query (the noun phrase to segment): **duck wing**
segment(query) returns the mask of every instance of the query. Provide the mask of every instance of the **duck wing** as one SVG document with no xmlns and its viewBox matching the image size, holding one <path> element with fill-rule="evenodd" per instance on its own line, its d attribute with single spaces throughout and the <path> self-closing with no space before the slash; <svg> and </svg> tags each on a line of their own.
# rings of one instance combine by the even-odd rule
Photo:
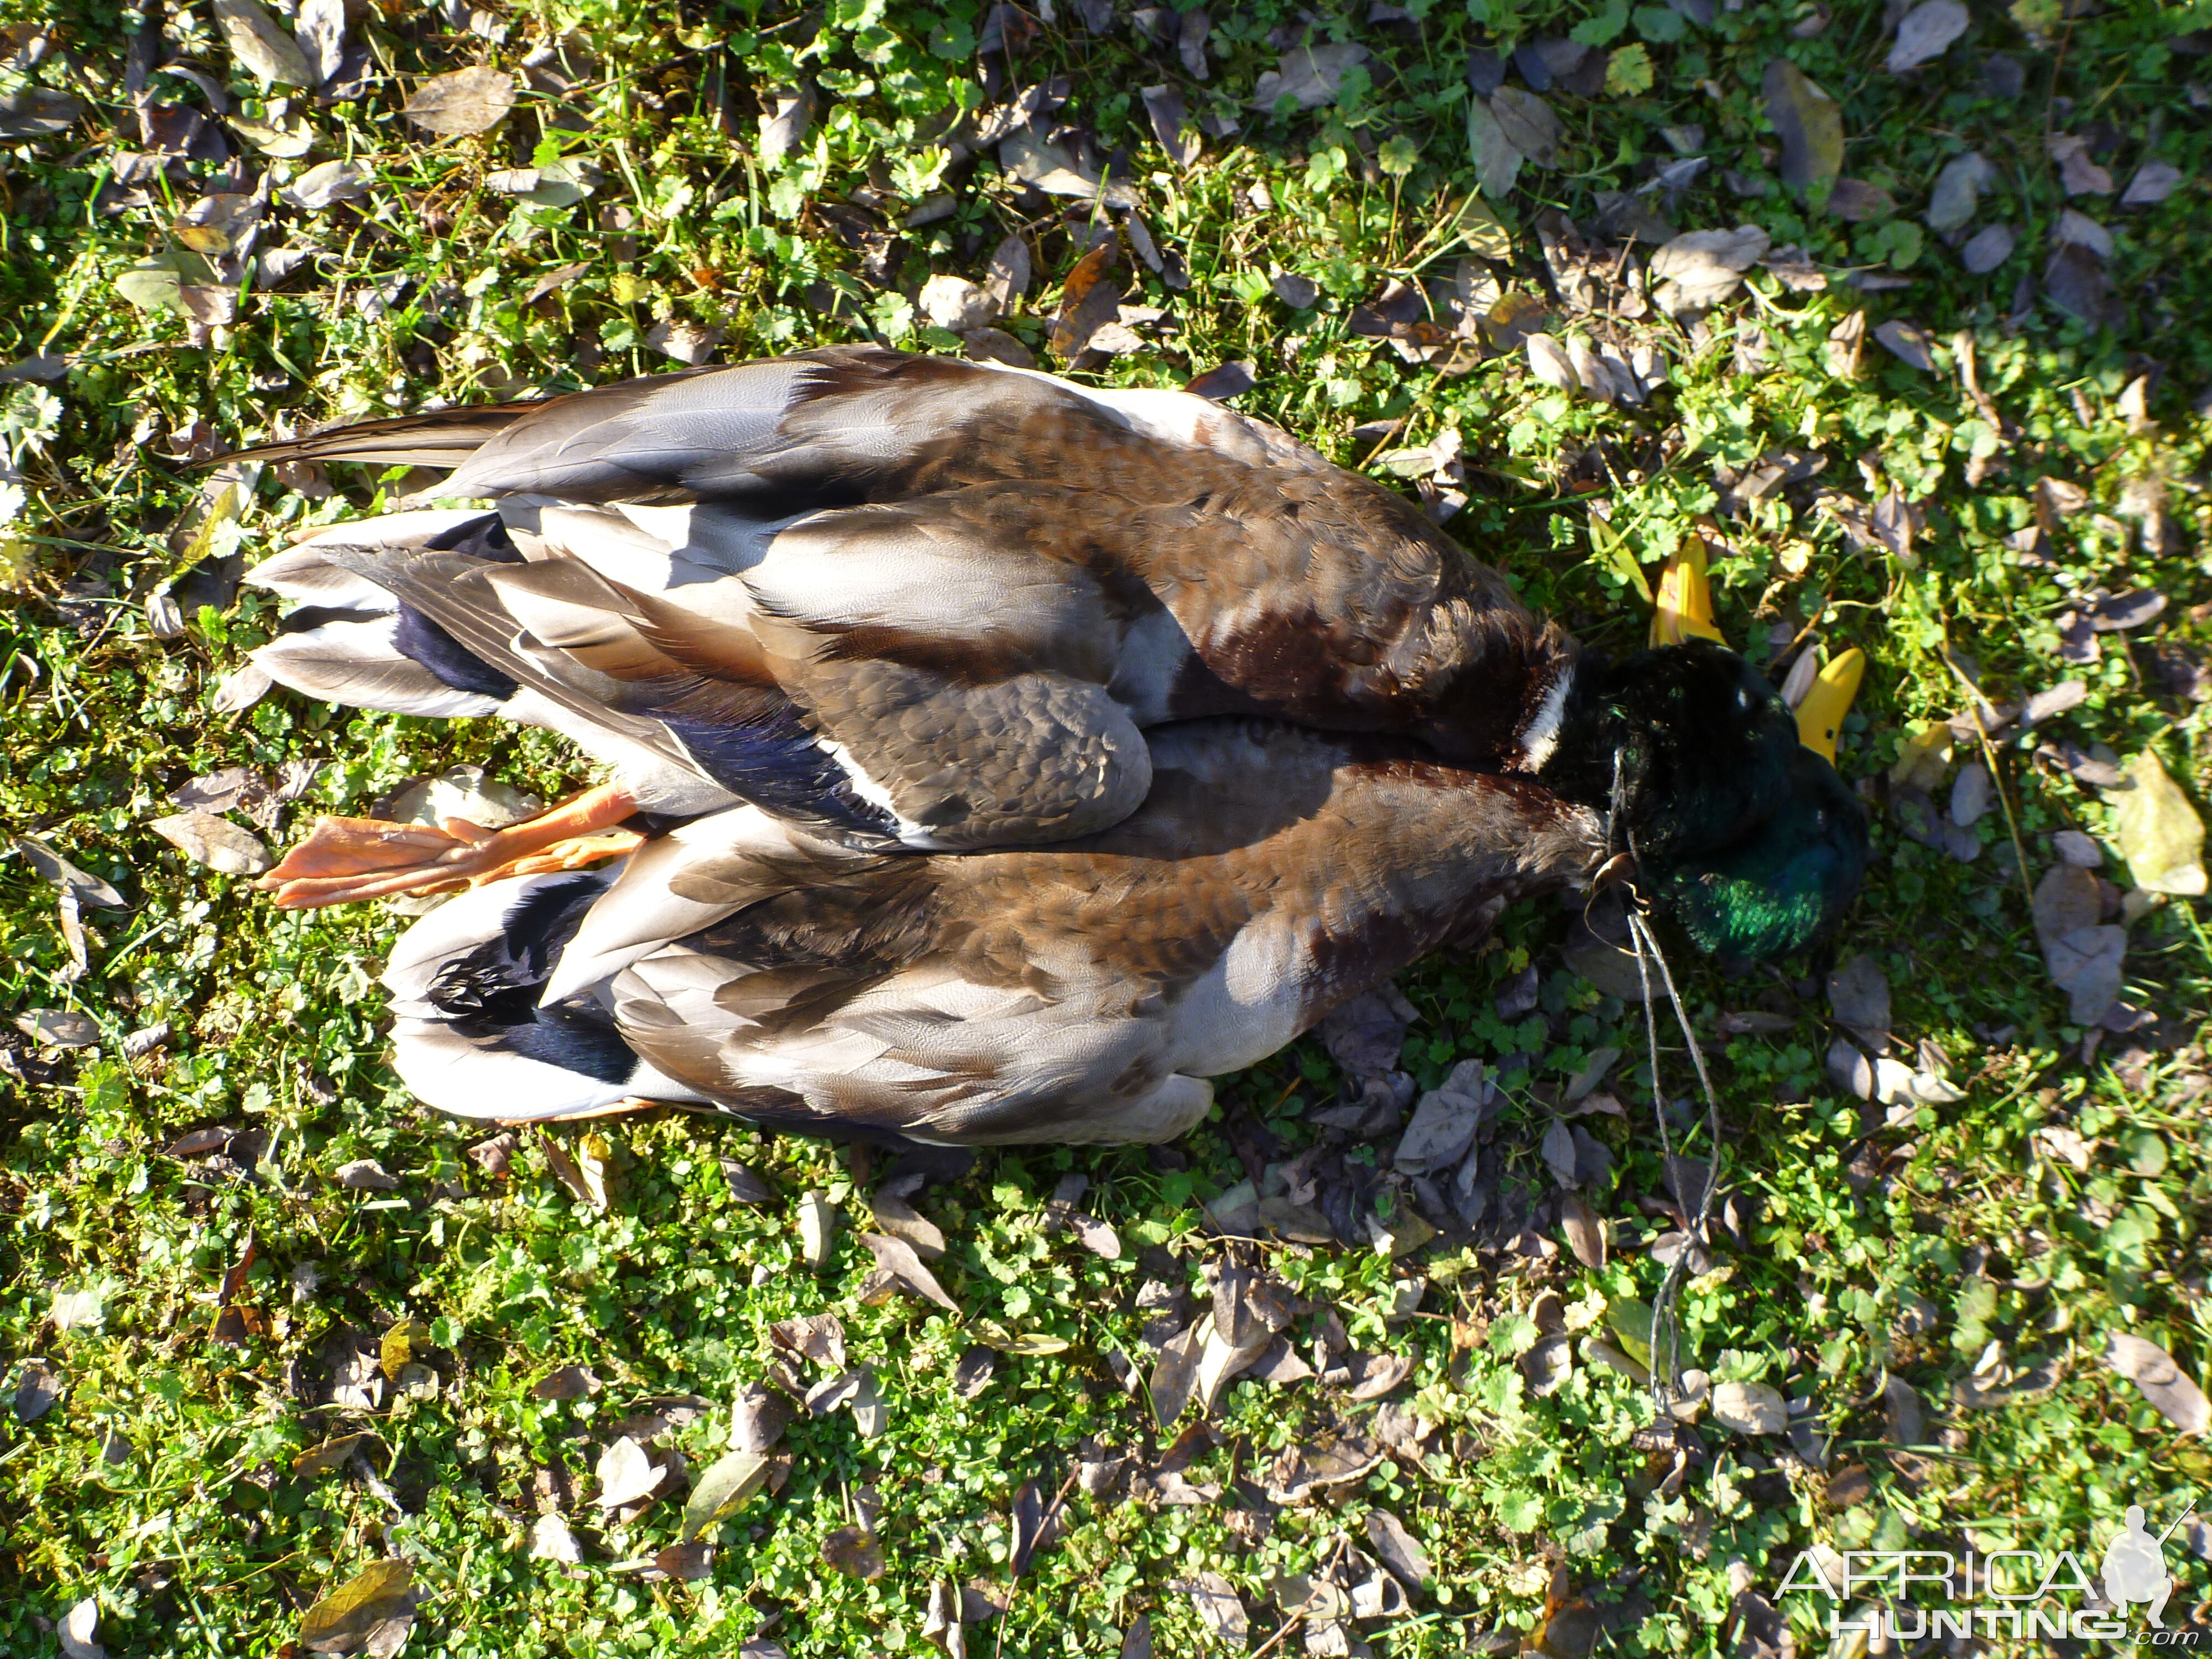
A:
<svg viewBox="0 0 2212 1659">
<path fill-rule="evenodd" d="M 1155 735 L 1156 787 L 1139 811 L 1111 830 L 1064 847 L 920 858 L 763 849 L 757 823 L 736 824 L 731 847 L 717 852 L 712 819 L 691 827 L 689 850 L 660 878 L 732 908 L 666 945 L 597 958 L 623 1041 L 659 1073 L 734 1110 L 965 1144 L 1145 1140 L 1180 1133 L 1211 1100 L 1202 1079 L 1253 1063 L 1444 939 L 1477 928 L 1510 897 L 1586 878 L 1604 854 L 1597 820 L 1523 780 L 1461 771 L 1362 738 L 1336 740 L 1267 722 L 1209 720 Z M 623 901 L 618 884 L 587 920 L 574 949 Z"/>
<path fill-rule="evenodd" d="M 1117 820 L 1143 799 L 1150 774 L 1141 730 L 1166 720 L 1227 713 L 1271 714 L 1328 730 L 1407 732 L 1466 764 L 1533 764 L 1529 737 L 1564 679 L 1573 648 L 1402 499 L 1259 422 L 1183 393 L 1087 389 L 1047 376 L 868 348 L 843 348 L 618 384 L 531 404 L 410 416 L 270 447 L 261 455 L 386 459 L 402 446 L 462 458 L 444 489 L 495 500 L 526 556 L 565 553 L 626 588 L 752 632 L 792 712 L 860 798 L 910 847 L 954 849 L 1079 837 Z M 459 636 L 480 595 L 442 615 L 426 590 L 434 568 L 421 563 L 409 603 Z M 743 799 L 772 799 L 723 779 Z"/>
</svg>

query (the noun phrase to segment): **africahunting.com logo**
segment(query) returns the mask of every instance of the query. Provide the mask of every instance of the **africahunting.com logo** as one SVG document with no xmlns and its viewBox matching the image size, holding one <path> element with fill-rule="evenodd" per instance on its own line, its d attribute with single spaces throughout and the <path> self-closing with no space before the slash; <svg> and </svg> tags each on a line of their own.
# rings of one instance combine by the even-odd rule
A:
<svg viewBox="0 0 2212 1659">
<path fill-rule="evenodd" d="M 2122 1529 L 2106 1547 L 2094 1577 L 2072 1551 L 2002 1550 L 1960 1555 L 1939 1550 L 1808 1551 L 1799 1553 L 1776 1593 L 1812 1592 L 1827 1598 L 1830 1637 L 1865 1636 L 1869 1644 L 1949 1638 L 2122 1641 L 2138 1646 L 2200 1650 L 2212 1646 L 2203 1631 L 2166 1628 L 2164 1616 L 2176 1582 L 2167 1568 L 2164 1546 L 2195 1510 L 2193 1498 L 2161 1534 L 2151 1535 L 2142 1505 L 2130 1506 Z"/>
</svg>

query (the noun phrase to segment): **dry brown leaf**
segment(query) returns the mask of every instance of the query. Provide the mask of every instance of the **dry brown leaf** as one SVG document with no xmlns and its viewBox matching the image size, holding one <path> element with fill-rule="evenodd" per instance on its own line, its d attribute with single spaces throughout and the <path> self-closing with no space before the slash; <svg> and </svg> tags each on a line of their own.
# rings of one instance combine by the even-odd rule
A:
<svg viewBox="0 0 2212 1659">
<path fill-rule="evenodd" d="M 1081 355 L 1098 330 L 1116 318 L 1123 295 L 1120 284 L 1110 278 L 1117 258 L 1118 240 L 1110 236 L 1081 258 L 1064 283 L 1060 305 L 1052 326 L 1051 349 L 1064 360 L 1072 361 Z"/>
<path fill-rule="evenodd" d="M 2184 1373 L 2164 1347 L 2129 1332 L 2108 1331 L 2105 1361 L 2111 1369 L 2131 1381 L 2158 1411 L 2184 1433 L 2202 1437 L 2212 1429 L 2212 1404 L 2195 1382 Z"/>
<path fill-rule="evenodd" d="M 287 84 L 312 90 L 319 79 L 297 41 L 255 0 L 215 0 L 213 9 L 234 58 L 264 83 Z"/>
<path fill-rule="evenodd" d="M 599 1458 L 595 1469 L 599 1490 L 592 1501 L 601 1509 L 611 1510 L 640 1501 L 656 1492 L 667 1471 L 653 1465 L 641 1444 L 629 1436 L 622 1436 L 607 1447 Z"/>
<path fill-rule="evenodd" d="M 202 811 L 189 811 L 149 821 L 145 827 L 174 845 L 191 860 L 224 873 L 253 875 L 270 868 L 271 861 L 265 844 L 251 832 L 227 820 Z"/>
<path fill-rule="evenodd" d="M 834 1314 L 819 1314 L 775 1322 L 768 1328 L 771 1344 L 779 1350 L 842 1370 L 846 1365 L 846 1347 L 842 1323 Z"/>
<path fill-rule="evenodd" d="M 349 1460 L 356 1448 L 377 1438 L 374 1432 L 363 1431 L 331 1438 L 298 1455 L 291 1464 L 293 1475 L 304 1479 L 311 1479 L 342 1467 Z"/>
<path fill-rule="evenodd" d="M 444 137 L 466 136 L 484 131 L 497 125 L 513 107 L 517 98 L 514 76 L 504 71 L 481 66 L 460 70 L 434 77 L 416 88 L 402 111 L 408 121 Z"/>
<path fill-rule="evenodd" d="M 391 1620 L 405 1618 L 412 1607 L 412 1566 L 402 1559 L 374 1561 L 352 1579 L 311 1607 L 301 1621 L 299 1640 L 310 1652 L 343 1655 L 365 1646 L 377 1626 Z"/>
<path fill-rule="evenodd" d="M 908 1243 L 922 1259 L 933 1261 L 944 1255 L 946 1243 L 941 1230 L 912 1207 L 907 1200 L 921 1178 L 909 1176 L 880 1188 L 871 1199 L 871 1212 L 881 1232 Z"/>
<path fill-rule="evenodd" d="M 1763 82 L 1767 113 L 1784 146 L 1779 172 L 1784 183 L 1802 191 L 1838 176 L 1844 156 L 1844 132 L 1839 106 L 1785 58 L 1777 58 L 1767 64 Z"/>
<path fill-rule="evenodd" d="M 961 1311 L 917 1254 L 914 1247 L 904 1240 L 873 1233 L 862 1233 L 859 1241 L 872 1254 L 879 1267 L 894 1276 L 903 1288 L 956 1314 Z"/>
<path fill-rule="evenodd" d="M 82 904 L 112 908 L 124 906 L 125 901 L 109 883 L 84 871 L 39 840 L 25 835 L 11 838 L 11 846 L 49 885 L 65 894 L 74 896 Z"/>
<path fill-rule="evenodd" d="M 589 1366 L 580 1364 L 571 1364 L 558 1369 L 539 1380 L 532 1389 L 532 1397 L 540 1401 L 567 1401 L 597 1394 L 604 1386 Z"/>
<path fill-rule="evenodd" d="M 694 1541 L 709 1527 L 735 1511 L 767 1485 L 769 1461 L 757 1451 L 741 1449 L 726 1454 L 708 1468 L 695 1483 L 686 1504 L 681 1536 L 684 1543 Z"/>
<path fill-rule="evenodd" d="M 866 1581 L 882 1577 L 886 1566 L 881 1546 L 872 1532 L 860 1526 L 849 1526 L 835 1530 L 823 1539 L 820 1549 L 823 1559 L 836 1570 Z"/>
<path fill-rule="evenodd" d="M 1967 7 L 1959 0 L 1924 0 L 1903 16 L 1886 66 L 1893 75 L 1914 70 L 1940 57 L 1966 30 L 1971 20 Z"/>
<path fill-rule="evenodd" d="M 1584 1267 L 1595 1270 L 1604 1267 L 1607 1258 L 1607 1230 L 1601 1219 L 1578 1197 L 1570 1193 L 1562 1200 L 1561 1216 L 1563 1229 L 1574 1255 Z"/>
</svg>

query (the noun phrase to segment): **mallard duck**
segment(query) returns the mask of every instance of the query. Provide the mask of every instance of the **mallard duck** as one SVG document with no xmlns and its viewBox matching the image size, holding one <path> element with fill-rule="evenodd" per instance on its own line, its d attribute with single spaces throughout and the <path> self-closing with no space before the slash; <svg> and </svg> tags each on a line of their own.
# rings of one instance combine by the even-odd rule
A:
<svg viewBox="0 0 2212 1659">
<path fill-rule="evenodd" d="M 745 805 L 692 821 L 601 869 L 502 878 L 460 895 L 414 924 L 390 957 L 398 1072 L 420 1097 L 450 1114 L 502 1119 L 572 1117 L 650 1101 L 708 1108 L 798 1133 L 963 1143 L 1154 1141 L 1178 1135 L 1208 1110 L 1212 1078 L 1264 1059 L 1337 1006 L 1449 939 L 1473 939 L 1512 897 L 1589 883 L 1608 856 L 1605 817 L 1525 778 L 1454 767 L 1393 736 L 1322 734 L 1280 723 L 1214 717 L 1154 731 L 1147 799 L 1114 827 L 1055 845 L 954 854 L 859 848 Z"/>
<path fill-rule="evenodd" d="M 1705 949 L 1768 957 L 1818 939 L 1855 893 L 1866 856 L 1863 815 L 1828 763 L 1807 750 L 1774 690 L 1734 652 L 1694 635 L 1613 662 L 1536 616 L 1406 500 L 1262 423 L 1186 393 L 1094 389 L 1041 374 L 862 346 L 633 380 L 533 404 L 447 410 L 337 429 L 248 454 L 452 466 L 441 495 L 489 500 L 491 511 L 412 512 L 319 531 L 250 576 L 300 605 L 256 659 L 275 681 L 337 702 L 423 714 L 498 713 L 562 730 L 614 769 L 611 780 L 538 819 L 493 834 L 456 821 L 438 830 L 329 818 L 264 880 L 285 906 L 335 902 L 586 860 L 635 845 L 635 812 L 694 815 L 749 805 L 860 854 L 963 852 L 1084 840 L 1123 821 L 1149 796 L 1159 732 L 1192 718 L 1258 714 L 1319 732 L 1395 737 L 1443 765 L 1528 781 L 1567 805 L 1602 811 L 1613 845 Z"/>
</svg>

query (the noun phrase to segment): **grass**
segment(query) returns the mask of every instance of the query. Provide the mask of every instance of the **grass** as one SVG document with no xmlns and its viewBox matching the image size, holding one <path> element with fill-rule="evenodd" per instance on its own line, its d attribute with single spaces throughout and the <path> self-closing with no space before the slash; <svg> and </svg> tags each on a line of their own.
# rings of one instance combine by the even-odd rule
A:
<svg viewBox="0 0 2212 1659">
<path fill-rule="evenodd" d="M 1023 188 L 988 156 L 945 166 L 948 121 L 997 93 L 979 82 L 988 9 L 568 4 L 362 9 L 358 91 L 282 119 L 198 8 L 172 16 L 168 50 L 210 78 L 155 72 L 155 102 L 265 125 L 304 118 L 311 155 L 351 161 L 366 193 L 332 207 L 273 209 L 258 250 L 314 248 L 289 278 L 194 319 L 209 243 L 176 227 L 216 165 L 133 171 L 146 145 L 124 88 L 135 13 L 6 0 L 9 87 L 37 84 L 83 100 L 67 130 L 7 140 L 0 361 L 66 354 L 62 377 L 5 386 L 0 820 L 113 884 L 125 903 L 86 910 L 75 965 L 54 894 L 24 857 L 0 863 L 0 1008 L 76 1011 L 98 1044 L 62 1052 L 10 1038 L 0 1082 L 0 1353 L 11 1382 L 35 1358 L 62 1401 L 27 1423 L 0 1416 L 0 1652 L 58 1650 L 55 1625 L 88 1596 L 109 1653 L 278 1654 L 304 1609 L 378 1559 L 404 1557 L 424 1591 L 409 1651 L 532 1655 L 727 1652 L 765 1626 L 793 1655 L 918 1650 L 933 1585 L 1009 1586 L 1010 1510 L 1038 1481 L 1048 1499 L 1086 1438 L 1152 1462 L 1168 1440 L 1104 1357 L 1137 1344 L 1136 1288 L 1218 1255 L 1199 1205 L 1243 1176 L 1223 1118 L 1194 1132 L 1181 1158 L 1034 1150 L 989 1158 L 921 1200 L 951 1242 L 937 1269 L 969 1323 L 904 1297 L 869 1306 L 854 1239 L 868 1177 L 834 1149 L 672 1116 L 601 1131 L 613 1194 L 604 1212 L 571 1194 L 534 1140 L 495 1179 L 464 1155 L 477 1134 L 416 1108 L 384 1064 L 378 910 L 279 915 L 239 881 L 187 861 L 144 828 L 185 781 L 227 767 L 325 763 L 302 809 L 360 808 L 407 776 L 477 763 L 548 796 L 579 778 L 557 745 L 472 724 L 341 714 L 274 696 L 241 719 L 211 712 L 217 678 L 274 625 L 234 574 L 300 526 L 365 511 L 399 480 L 262 478 L 239 510 L 210 512 L 185 461 L 277 423 L 392 413 L 668 367 L 647 341 L 658 323 L 722 329 L 721 359 L 877 337 L 957 350 L 915 301 L 933 273 L 976 276 L 1012 232 L 1030 239 L 1037 283 L 1003 325 L 1042 356 L 1089 208 Z M 1126 17 L 1103 36 L 1062 1 L 1001 21 L 1006 90 L 1066 76 L 1068 103 L 1188 286 L 1134 268 L 1141 346 L 1094 371 L 1117 385 L 1250 361 L 1243 404 L 1350 464 L 1457 431 L 1460 538 L 1590 641 L 1632 645 L 1644 573 L 1713 513 L 1720 619 L 1762 659 L 1807 631 L 1871 663 L 1841 749 L 1879 799 L 1911 725 L 1957 712 L 1955 661 L 1998 702 L 2075 677 L 2084 704 L 1996 756 L 2031 881 L 2052 863 L 2050 836 L 2081 828 L 2112 845 L 2100 793 L 2037 754 L 2039 739 L 2147 750 L 2200 799 L 2208 778 L 2201 706 L 2185 694 L 2206 642 L 2203 16 L 2152 7 L 1978 9 L 1965 40 L 1905 76 L 1886 69 L 1883 9 L 1861 1 L 1719 9 L 1474 0 L 1319 28 L 1373 55 L 1302 112 L 1249 106 L 1295 14 L 1273 0 L 1216 8 L 1205 77 Z M 1708 1453 L 1665 1484 L 1650 1405 L 1586 1356 L 1559 1391 L 1530 1393 L 1526 1350 L 1544 1291 L 1595 1330 L 1658 1285 L 1648 1086 L 1616 1072 L 1626 1117 L 1583 1119 L 1618 1163 L 1589 1199 L 1615 1226 L 1603 1267 L 1476 1251 L 1263 1245 L 1255 1255 L 1358 1343 L 1411 1360 L 1397 1398 L 1436 1427 L 1330 1503 L 1261 1502 L 1255 1474 L 1338 1411 L 1315 1384 L 1231 1383 L 1185 1477 L 1224 1495 L 1153 1505 L 1078 1494 L 969 1652 L 1121 1652 L 1141 1614 L 1161 1653 L 1235 1644 L 1204 1626 L 1181 1585 L 1215 1571 L 1242 1594 L 1256 1645 L 1298 1604 L 1279 1581 L 1367 1547 L 1361 1516 L 1390 1510 L 1437 1568 L 1408 1608 L 1362 1627 L 1377 1652 L 1468 1652 L 1547 1625 L 1550 1651 L 1734 1651 L 1791 1562 L 1835 1548 L 2072 1547 L 2087 1558 L 2141 1500 L 2160 1526 L 2212 1477 L 2199 1443 L 2101 1364 L 2106 1332 L 2124 1330 L 2205 1376 L 2211 1095 L 2203 1056 L 2211 958 L 2200 905 L 2155 903 L 2130 921 L 2127 1000 L 2158 1017 L 2133 1034 L 2069 1024 L 1993 812 L 1970 863 L 1876 814 L 1876 859 L 1844 952 L 1884 971 L 1903 1043 L 1948 1063 L 1957 1100 L 1890 1115 L 1843 1097 L 1817 965 L 1729 979 L 1699 963 L 1688 994 L 1714 1048 L 1740 1226 L 1683 1297 L 1685 1343 L 1717 1379 L 1765 1381 L 1819 1430 L 1789 1442 L 1705 1429 Z M 711 1528 L 707 1576 L 654 1580 L 637 1563 L 677 1538 L 676 1504 L 621 1523 L 587 1502 L 612 1425 L 661 1401 L 695 1475 L 723 1449 L 773 1321 L 830 1309 L 877 1369 L 887 1427 L 864 1439 L 848 1412 L 799 1423 L 787 1483 Z M 1510 915 L 1489 949 L 1406 975 L 1406 1065 L 1431 1087 L 1468 1056 L 1508 1060 L 1514 1103 L 1495 1149 L 1539 1187 L 1547 1097 L 1595 1048 L 1640 1052 L 1637 1014 L 1559 963 L 1568 916 L 1550 906 Z M 1710 165 L 1644 200 L 1680 229 L 1761 227 L 1832 279 L 1813 292 L 1756 270 L 1701 323 L 1620 315 L 1613 244 L 1577 317 L 1574 252 L 1547 266 L 1553 212 L 1587 228 L 1680 151 Z M 1660 349 L 1671 382 L 1639 408 L 1578 399 L 1531 376 L 1524 349 L 1462 372 L 1408 360 L 1353 310 L 1387 279 L 1463 275 L 1502 326 L 1523 295 L 1559 332 Z M 1547 94 L 1562 125 L 1554 167 L 1524 166 L 1464 264 L 1470 50 L 1571 33 L 1613 54 L 1597 95 Z M 1882 196 L 1857 222 L 1784 183 L 1763 85 L 1785 57 L 1837 100 L 1845 173 Z M 497 130 L 440 139 L 398 113 L 424 76 L 548 48 Z M 1312 1040 L 1227 1081 L 1223 1097 L 1297 1148 L 1340 1079 Z M 2018 232 L 2009 258 L 1984 276 L 1920 222 L 1939 171 L 1970 147 L 1993 163 L 1969 228 Z M 327 1404 L 331 1366 L 408 1317 L 428 1323 L 404 1385 L 372 1413 Z M 2060 620 L 2082 590 L 2157 586 L 2165 613 L 2061 661 Z M 2051 263 L 2068 208 L 2106 225 L 2110 313 L 2094 327 L 2056 304 L 2083 264 Z M 1924 515 L 1904 553 L 1857 545 L 1813 496 L 1893 491 Z M 1242 131 L 1171 163 L 1138 89 L 1181 88 L 1194 117 L 1237 114 Z M 1066 1172 L 1124 1248 L 1107 1261 L 1044 1224 Z M 763 161 L 756 114 L 807 78 L 817 118 L 788 155 Z M 889 1565 L 879 1579 L 834 1570 L 821 1541 L 870 1506 Z M 796 1199 L 817 1189 L 846 1213 L 834 1261 L 797 1267 Z M 977 1324 L 1054 1351 L 1006 1354 L 974 1398 L 953 1387 Z M 583 200 L 499 193 L 500 172 L 587 161 Z M 1743 475 L 1784 447 L 1821 452 L 1819 478 L 1747 500 Z M 2115 182 L 2069 198 L 2050 136 L 2080 136 Z M 541 1507 L 559 1509 L 583 1544 L 575 1567 L 532 1559 Z M 2185 181 L 2161 204 L 2120 210 L 2118 194 L 2155 156 Z M 1886 1376 L 1925 1402 L 1914 1449 L 1887 1442 Z M 541 1376 L 586 1362 L 605 1390 L 569 1402 L 533 1396 Z M 303 1449 L 357 1428 L 364 1457 L 312 1478 Z M 1826 1603 L 1786 1598 L 1804 1652 L 1825 1642 Z M 2204 1565 L 2179 1564 L 2168 1617 L 2204 1601 Z M 239 1131 L 219 1158 L 170 1156 L 188 1131 Z M 1892 319 L 1924 331 L 1927 368 L 1872 331 Z M 1496 999 L 1531 963 L 1534 1008 L 1508 1021 Z M 769 1201 L 733 1199 L 726 1160 L 757 1171 Z M 949 193 L 951 215 L 899 228 L 915 204 Z M 334 1181 L 374 1158 L 390 1191 Z"/>
</svg>

